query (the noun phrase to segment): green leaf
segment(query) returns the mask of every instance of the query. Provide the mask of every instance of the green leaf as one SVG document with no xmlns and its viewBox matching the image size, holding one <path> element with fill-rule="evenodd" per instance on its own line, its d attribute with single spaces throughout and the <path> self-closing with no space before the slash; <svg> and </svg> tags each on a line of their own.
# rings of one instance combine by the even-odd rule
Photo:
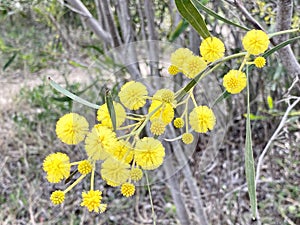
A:
<svg viewBox="0 0 300 225">
<path fill-rule="evenodd" d="M 271 96 L 270 95 L 267 97 L 267 101 L 268 103 L 269 109 L 273 109 L 273 100 Z"/>
<path fill-rule="evenodd" d="M 98 46 L 92 45 L 84 45 L 83 48 L 90 48 L 96 50 L 98 53 L 103 54 L 105 53 L 103 49 L 99 48 Z"/>
<path fill-rule="evenodd" d="M 7 61 L 3 67 L 3 71 L 5 71 L 14 60 L 17 55 L 17 52 L 15 52 L 11 58 Z"/>
<path fill-rule="evenodd" d="M 277 45 L 263 54 L 261 55 L 266 58 L 267 57 L 269 56 L 280 49 L 299 39 L 300 39 L 300 36 L 299 36 L 292 38 Z"/>
<path fill-rule="evenodd" d="M 225 90 L 214 102 L 211 107 L 212 108 L 217 104 L 230 96 L 231 96 L 231 94 Z"/>
<path fill-rule="evenodd" d="M 250 113 L 250 120 L 263 120 L 268 118 L 264 116 L 253 115 L 255 114 Z M 248 114 L 247 116 L 247 113 L 242 115 L 246 118 L 247 118 Z"/>
<path fill-rule="evenodd" d="M 49 77 L 48 78 L 51 86 L 59 92 L 70 98 L 75 101 L 79 103 L 87 106 L 94 109 L 99 109 L 100 106 L 87 101 L 70 92 L 59 85 L 55 82 Z"/>
<path fill-rule="evenodd" d="M 181 34 L 185 31 L 189 24 L 186 20 L 184 20 L 184 19 L 180 21 L 174 31 L 174 32 L 171 33 L 169 37 L 169 41 L 172 42 L 176 40 L 180 35 Z"/>
<path fill-rule="evenodd" d="M 74 61 L 70 60 L 69 59 L 69 64 L 75 67 L 78 67 L 87 69 L 88 67 L 84 65 Z"/>
<path fill-rule="evenodd" d="M 175 3 L 178 10 L 182 17 L 188 21 L 203 39 L 204 39 L 211 36 L 209 30 L 208 32 L 207 26 L 204 20 L 199 12 L 192 2 L 191 0 L 175 0 Z"/>
<path fill-rule="evenodd" d="M 219 20 L 224 22 L 230 25 L 232 25 L 240 28 L 247 31 L 252 30 L 248 28 L 233 22 L 232 21 L 225 18 L 221 16 L 212 10 L 206 7 L 198 0 L 192 0 L 195 5 L 198 9 L 200 9 L 204 11 L 208 14 L 214 17 Z"/>
<path fill-rule="evenodd" d="M 249 81 L 248 66 L 246 67 L 247 81 L 247 110 L 246 127 L 246 131 L 245 152 L 245 169 L 248 192 L 250 200 L 251 209 L 253 218 L 256 218 L 257 206 L 256 190 L 255 177 L 255 171 L 253 154 L 252 143 L 251 125 L 250 122 L 250 100 Z"/>
<path fill-rule="evenodd" d="M 112 123 L 114 132 L 116 129 L 116 115 L 113 102 L 111 94 L 110 94 L 108 90 L 105 95 L 105 100 L 108 110 Z"/>
</svg>

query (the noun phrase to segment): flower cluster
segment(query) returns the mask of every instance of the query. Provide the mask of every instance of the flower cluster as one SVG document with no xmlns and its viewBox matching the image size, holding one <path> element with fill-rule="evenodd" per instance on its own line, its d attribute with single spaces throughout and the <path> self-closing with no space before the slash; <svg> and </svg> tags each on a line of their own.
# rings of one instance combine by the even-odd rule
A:
<svg viewBox="0 0 300 225">
<path fill-rule="evenodd" d="M 202 57 L 194 55 L 193 52 L 186 48 L 180 48 L 175 51 L 171 56 L 171 65 L 168 69 L 168 71 L 171 75 L 175 75 L 180 72 L 181 72 L 189 78 L 193 78 L 206 68 L 207 64 L 215 61 L 222 58 L 224 56 L 225 48 L 223 42 L 219 39 L 215 37 L 208 37 L 202 42 L 199 48 L 201 53 Z"/>
<path fill-rule="evenodd" d="M 98 170 L 96 165 L 100 165 L 99 171 L 103 182 L 113 187 L 119 187 L 123 196 L 128 197 L 134 195 L 135 189 L 135 183 L 141 180 L 143 176 L 143 170 L 154 170 L 162 165 L 165 157 L 165 149 L 162 142 L 156 138 L 165 132 L 168 125 L 178 128 L 186 127 L 186 131 L 182 136 L 182 142 L 185 144 L 191 144 L 194 140 L 194 135 L 190 133 L 190 129 L 200 133 L 204 133 L 212 130 L 215 124 L 216 120 L 212 110 L 206 106 L 197 106 L 192 91 L 186 96 L 181 99 L 177 98 L 182 90 L 174 92 L 168 89 L 159 89 L 153 96 L 149 96 L 146 86 L 140 82 L 134 82 L 130 81 L 122 86 L 119 93 L 120 102 L 113 102 L 113 107 L 115 114 L 116 130 L 113 130 L 113 125 L 108 108 L 107 103 L 100 106 L 97 111 L 97 120 L 100 122 L 92 126 L 90 130 L 87 120 L 82 116 L 76 113 L 69 113 L 63 116 L 57 121 L 56 128 L 57 137 L 63 142 L 70 145 L 84 142 L 84 147 L 87 158 L 81 160 L 76 162 L 71 162 L 67 154 L 60 152 L 52 153 L 46 157 L 43 164 L 43 168 L 47 175 L 47 180 L 51 183 L 57 183 L 69 178 L 72 167 L 80 173 L 79 178 L 64 190 L 55 190 L 51 195 L 50 199 L 54 205 L 63 203 L 68 192 L 76 185 L 87 176 L 91 176 L 90 190 L 86 190 L 82 192 L 82 201 L 81 206 L 86 207 L 89 211 L 102 212 L 106 209 L 106 204 L 102 204 L 102 191 L 94 189 L 94 181 L 95 171 Z M 185 105 L 187 106 L 190 99 L 194 100 L 195 108 L 190 113 L 186 108 L 180 117 L 174 118 L 175 112 L 178 106 Z M 137 114 L 129 111 L 138 109 L 145 106 L 146 102 L 149 102 L 148 114 L 144 115 Z M 141 133 L 149 122 L 150 126 L 149 132 L 154 136 L 141 137 Z M 188 122 L 184 122 L 183 118 Z"/>
<path fill-rule="evenodd" d="M 120 102 L 114 101 L 110 104 L 105 103 L 97 108 L 97 117 L 98 123 L 90 127 L 86 119 L 77 113 L 69 113 L 63 116 L 57 121 L 56 128 L 57 137 L 65 144 L 74 145 L 84 143 L 86 158 L 75 162 L 70 162 L 70 158 L 66 153 L 58 152 L 48 155 L 43 162 L 43 169 L 47 174 L 46 178 L 51 183 L 58 183 L 71 176 L 71 169 L 79 172 L 80 176 L 64 190 L 55 190 L 51 195 L 50 199 L 54 205 L 63 204 L 67 193 L 87 176 L 91 177 L 90 189 L 82 191 L 82 199 L 81 206 L 86 207 L 89 211 L 102 212 L 106 210 L 107 205 L 102 203 L 102 191 L 94 188 L 95 172 L 100 171 L 101 180 L 106 184 L 113 187 L 118 187 L 123 196 L 128 197 L 134 196 L 136 183 L 143 178 L 143 171 L 157 169 L 163 164 L 165 157 L 165 149 L 161 140 L 157 137 L 166 133 L 166 126 L 172 126 L 177 129 L 183 129 L 182 135 L 174 138 L 175 141 L 181 139 L 182 143 L 188 145 L 194 142 L 193 132 L 206 133 L 214 129 L 217 120 L 211 107 L 198 104 L 193 93 L 194 86 L 189 89 L 180 89 L 175 92 L 169 89 L 160 89 L 150 96 L 147 87 L 141 82 L 129 81 L 122 86 L 118 95 Z M 170 57 L 171 65 L 168 69 L 169 73 L 173 75 L 180 73 L 199 82 L 198 77 L 203 73 L 208 65 L 221 62 L 226 48 L 221 40 L 215 37 L 207 37 L 199 46 L 201 57 L 194 54 L 187 48 L 179 48 Z M 265 59 L 259 55 L 252 63 L 249 59 L 251 55 L 258 55 L 263 53 L 268 47 L 269 42 L 268 37 L 263 31 L 251 30 L 245 36 L 242 42 L 246 52 L 243 62 L 238 70 L 232 69 L 223 77 L 223 85 L 228 92 L 236 94 L 242 91 L 246 85 L 246 75 L 242 70 L 246 63 L 251 63 L 260 68 L 265 65 Z M 139 114 L 137 110 L 146 107 L 145 114 Z M 111 118 L 111 111 L 114 111 L 114 119 Z M 193 109 L 189 109 L 190 101 L 193 105 Z M 180 114 L 179 106 L 184 108 Z M 146 130 L 148 137 L 144 136 Z"/>
</svg>

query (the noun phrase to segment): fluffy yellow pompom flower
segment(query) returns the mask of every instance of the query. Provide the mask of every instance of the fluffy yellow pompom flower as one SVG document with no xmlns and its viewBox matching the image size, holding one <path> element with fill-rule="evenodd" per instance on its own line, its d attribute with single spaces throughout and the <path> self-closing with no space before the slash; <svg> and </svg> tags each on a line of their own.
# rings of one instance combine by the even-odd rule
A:
<svg viewBox="0 0 300 225">
<path fill-rule="evenodd" d="M 206 63 L 201 57 L 192 55 L 194 56 L 192 56 L 188 57 L 184 62 L 182 68 L 182 70 L 185 76 L 186 76 L 189 78 L 193 78 L 197 75 L 203 70 L 205 69 L 207 64 Z"/>
<path fill-rule="evenodd" d="M 191 144 L 193 142 L 194 138 L 194 136 L 190 133 L 185 133 L 182 135 L 182 139 L 183 143 L 187 144 Z"/>
<path fill-rule="evenodd" d="M 172 101 L 170 98 L 171 97 L 165 97 L 170 95 L 168 94 L 170 90 L 166 89 L 160 89 L 154 94 L 152 103 L 151 104 L 149 108 L 149 113 L 153 112 L 153 111 L 163 103 L 159 110 L 155 111 L 157 112 L 153 114 L 150 119 L 151 121 L 158 118 L 158 119 L 162 119 L 162 121 L 166 124 L 170 123 L 173 120 L 174 116 L 174 110 L 172 105 L 176 102 L 173 101 L 172 104 L 167 102 Z M 165 96 L 164 98 L 161 96 Z"/>
<path fill-rule="evenodd" d="M 155 135 L 159 135 L 163 134 L 165 130 L 165 126 L 166 126 L 164 122 L 163 123 L 162 119 L 158 118 L 155 118 L 154 120 L 153 118 L 150 128 L 151 133 Z"/>
<path fill-rule="evenodd" d="M 223 81 L 223 85 L 229 93 L 234 94 L 240 93 L 246 86 L 247 85 L 247 81 L 245 73 L 242 72 L 237 70 L 231 70 L 224 76 Z"/>
<path fill-rule="evenodd" d="M 55 205 L 62 204 L 64 202 L 65 196 L 64 192 L 60 190 L 55 190 L 57 191 L 52 192 L 50 199 L 53 204 Z"/>
<path fill-rule="evenodd" d="M 127 182 L 127 183 L 122 184 L 121 188 L 121 192 L 123 196 L 128 197 L 132 197 L 130 196 L 134 195 L 135 191 L 135 186 L 132 184 Z"/>
<path fill-rule="evenodd" d="M 269 38 L 267 34 L 264 31 L 260 30 L 251 30 L 247 32 L 242 41 L 243 46 L 246 51 L 251 54 L 256 55 L 260 54 L 264 52 L 268 49 L 269 42 Z"/>
<path fill-rule="evenodd" d="M 86 119 L 82 116 L 76 113 L 68 113 L 63 116 L 57 121 L 56 128 L 56 133 L 59 139 L 63 142 L 70 145 L 77 144 L 83 140 L 88 130 L 89 125 Z"/>
<path fill-rule="evenodd" d="M 102 198 L 102 192 L 98 190 L 91 190 L 87 192 L 82 192 L 82 199 L 81 206 L 85 206 L 90 212 L 93 211 L 97 212 L 97 214 L 100 210 L 100 205 Z"/>
<path fill-rule="evenodd" d="M 176 118 L 173 123 L 175 124 L 173 125 L 177 128 L 182 128 L 184 125 L 184 120 L 181 118 Z"/>
<path fill-rule="evenodd" d="M 174 65 L 170 65 L 168 68 L 168 73 L 172 75 L 175 75 L 179 73 L 180 71 L 178 67 Z"/>
<path fill-rule="evenodd" d="M 192 128 L 197 132 L 201 133 L 205 133 L 209 130 L 211 130 L 214 128 L 216 121 L 216 119 L 213 112 L 209 107 L 205 106 L 198 106 L 193 109 L 189 116 L 189 122 Z"/>
<path fill-rule="evenodd" d="M 78 170 L 81 174 L 85 175 L 89 174 L 92 170 L 93 168 L 91 164 L 88 160 L 85 160 L 81 161 L 78 165 Z"/>
<path fill-rule="evenodd" d="M 125 163 L 116 159 L 112 157 L 111 157 L 107 159 L 102 163 L 100 174 L 101 172 L 102 179 L 106 181 L 108 185 L 113 186 L 118 186 L 126 182 L 126 181 L 130 176 L 130 170 L 129 172 L 130 165 L 127 163 Z"/>
<path fill-rule="evenodd" d="M 109 112 L 107 106 L 106 102 L 105 104 L 101 105 L 98 110 L 97 113 L 97 118 L 100 123 L 101 121 L 101 124 L 110 128 L 112 128 L 112 123 Z M 116 126 L 119 127 L 123 124 L 126 118 L 126 114 L 125 110 L 121 104 L 116 102 L 113 102 L 115 112 L 116 116 Z"/>
<path fill-rule="evenodd" d="M 71 167 L 69 158 L 66 154 L 59 152 L 55 153 L 53 153 L 47 156 L 44 161 L 43 164 L 43 169 L 47 174 L 47 180 L 51 183 L 56 183 L 60 182 L 63 178 L 68 178 L 70 174 L 70 169 Z"/>
<path fill-rule="evenodd" d="M 204 60 L 205 60 L 208 62 L 212 62 L 217 60 L 223 57 L 224 56 L 225 48 L 225 47 L 222 41 L 219 39 L 215 37 L 209 37 L 202 41 L 202 42 L 200 46 L 200 52 Z"/>
<path fill-rule="evenodd" d="M 162 102 L 169 103 L 173 104 L 175 100 L 175 96 L 174 92 L 168 89 L 161 89 L 161 93 L 159 94 Z"/>
<path fill-rule="evenodd" d="M 190 50 L 186 48 L 180 48 L 175 51 L 175 52 L 171 54 L 171 64 L 175 66 L 180 70 L 182 70 L 183 65 L 186 59 L 190 57 L 191 56 L 193 56 L 193 52 Z"/>
<path fill-rule="evenodd" d="M 263 57 L 257 57 L 256 59 L 255 57 L 254 63 L 257 68 L 261 68 L 265 66 L 266 62 L 266 59 Z"/>
<path fill-rule="evenodd" d="M 115 142 L 112 146 L 108 151 L 112 156 L 121 161 L 123 160 L 125 163 L 129 163 L 132 161 L 133 157 L 133 150 L 131 145 L 129 142 L 122 140 L 118 140 L 120 141 Z"/>
<path fill-rule="evenodd" d="M 85 140 L 85 149 L 87 154 L 90 159 L 95 160 L 103 160 L 107 158 L 107 157 L 111 155 L 108 153 L 113 144 L 117 142 L 116 135 L 110 128 L 97 124 L 99 125 L 95 125 L 91 132 L 87 134 L 87 136 Z"/>
<path fill-rule="evenodd" d="M 137 141 L 135 148 L 134 156 L 136 163 L 144 169 L 147 170 L 152 170 L 158 168 L 163 162 L 163 161 L 165 154 L 165 150 L 161 142 L 153 138 L 145 137 L 142 139 Z"/>
<path fill-rule="evenodd" d="M 131 81 L 129 82 L 128 82 L 122 86 L 120 91 L 118 95 L 122 104 L 127 108 L 131 110 L 136 110 L 145 105 L 146 101 L 146 97 L 148 94 L 148 92 L 146 86 L 139 82 Z"/>
<path fill-rule="evenodd" d="M 132 170 L 131 168 L 130 174 L 130 178 L 134 181 L 138 181 L 142 179 L 143 173 L 141 169 L 137 168 L 133 168 Z"/>
</svg>

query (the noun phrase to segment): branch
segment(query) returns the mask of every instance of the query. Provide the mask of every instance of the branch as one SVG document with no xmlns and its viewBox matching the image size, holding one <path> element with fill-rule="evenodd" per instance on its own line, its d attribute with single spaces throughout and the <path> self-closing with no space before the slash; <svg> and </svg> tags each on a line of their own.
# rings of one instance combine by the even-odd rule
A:
<svg viewBox="0 0 300 225">
<path fill-rule="evenodd" d="M 188 161 L 187 157 L 183 151 L 184 147 L 180 144 L 178 145 L 173 145 L 174 151 L 175 156 L 180 166 L 180 169 L 182 166 L 182 171 L 183 173 L 192 197 L 195 210 L 196 214 L 198 218 L 198 224 L 201 225 L 207 225 L 209 224 L 205 213 L 203 205 L 201 196 L 199 192 L 199 187 L 198 187 L 196 182 L 189 165 L 188 166 Z M 169 127 L 171 128 L 167 130 L 172 134 L 173 138 L 176 134 L 174 128 Z M 185 165 L 182 163 L 186 163 Z"/>
<path fill-rule="evenodd" d="M 112 37 L 112 43 L 113 47 L 116 47 L 121 45 L 121 40 L 117 29 L 115 24 L 111 9 L 111 6 L 109 5 L 109 1 L 105 0 L 103 1 L 101 1 L 101 3 L 103 7 L 103 11 L 105 12 L 105 16 L 107 21 L 107 29 L 109 30 Z"/>
<path fill-rule="evenodd" d="M 96 35 L 106 43 L 110 44 L 112 40 L 112 38 L 110 34 L 103 29 L 99 23 L 100 22 L 96 20 L 89 11 L 83 4 L 80 0 L 67 0 L 67 2 L 71 5 L 63 4 L 66 6 L 83 17 L 86 21 L 87 25 L 91 28 Z"/>
<path fill-rule="evenodd" d="M 278 0 L 277 2 L 277 6 L 276 27 L 276 31 L 282 31 L 290 28 L 291 24 L 291 20 L 293 11 L 293 0 Z M 300 65 L 297 60 L 292 50 L 290 45 L 288 45 L 278 51 L 280 58 L 281 61 L 284 66 L 289 74 L 294 75 L 300 75 Z M 274 40 L 278 43 L 282 42 L 288 39 L 289 35 L 290 34 L 286 34 L 278 37 Z"/>
<path fill-rule="evenodd" d="M 145 0 L 144 4 L 145 10 L 145 15 L 147 20 L 148 34 L 148 40 L 150 40 L 148 43 L 149 59 L 150 63 L 150 69 L 151 75 L 159 76 L 159 71 L 158 67 L 159 59 L 158 53 L 159 51 L 158 49 L 159 47 L 156 41 L 157 40 L 158 40 L 157 34 L 155 28 L 155 18 L 152 0 Z"/>
<path fill-rule="evenodd" d="M 163 164 L 164 171 L 165 171 L 169 188 L 170 191 L 176 207 L 176 213 L 180 222 L 180 224 L 185 225 L 189 225 L 189 217 L 187 212 L 186 205 L 183 200 L 181 195 L 180 186 L 177 177 L 176 177 L 172 174 L 175 170 L 173 163 L 171 160 L 166 160 Z M 171 147 L 170 143 L 166 143 L 165 147 L 166 153 L 167 155 L 172 154 L 171 149 Z"/>
<path fill-rule="evenodd" d="M 293 103 L 293 104 L 288 107 L 279 125 L 268 142 L 259 158 L 256 171 L 256 184 L 259 179 L 260 173 L 260 168 L 263 162 L 265 156 L 269 148 L 272 143 L 276 138 L 278 134 L 281 130 L 285 124 L 286 121 L 290 112 L 300 101 L 300 97 L 298 97 Z"/>
</svg>

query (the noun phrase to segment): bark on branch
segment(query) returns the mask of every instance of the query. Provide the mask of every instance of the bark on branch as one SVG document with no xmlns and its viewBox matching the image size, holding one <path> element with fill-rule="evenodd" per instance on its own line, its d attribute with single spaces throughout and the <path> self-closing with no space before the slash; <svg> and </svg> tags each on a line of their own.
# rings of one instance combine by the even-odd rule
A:
<svg viewBox="0 0 300 225">
<path fill-rule="evenodd" d="M 293 9 L 293 1 L 291 0 L 278 0 L 277 2 L 277 6 L 276 27 L 276 31 L 280 31 L 290 29 Z M 288 45 L 278 51 L 280 58 L 281 61 L 283 65 L 286 69 L 289 74 L 293 77 L 298 76 L 300 75 L 300 65 L 297 60 L 292 50 L 290 45 Z M 290 34 L 286 34 L 284 35 L 279 36 L 275 39 L 276 43 L 278 43 L 282 42 L 288 39 L 289 35 Z"/>
<path fill-rule="evenodd" d="M 110 44 L 112 40 L 110 33 L 106 32 L 101 26 L 99 22 L 99 21 L 96 20 L 89 11 L 80 0 L 67 0 L 67 1 L 70 5 L 72 7 L 78 12 L 80 12 L 79 14 L 85 19 L 87 24 L 99 38 L 103 40 L 105 43 Z"/>
</svg>

